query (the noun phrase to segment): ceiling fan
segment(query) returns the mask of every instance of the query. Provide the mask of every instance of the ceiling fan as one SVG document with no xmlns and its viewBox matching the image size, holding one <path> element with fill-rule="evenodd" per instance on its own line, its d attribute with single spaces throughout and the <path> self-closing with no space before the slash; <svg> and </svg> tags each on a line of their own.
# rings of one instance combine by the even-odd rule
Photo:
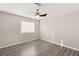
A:
<svg viewBox="0 0 79 59">
<path fill-rule="evenodd" d="M 34 15 L 34 16 L 43 17 L 44 17 L 48 14 L 46 13 L 41 13 L 39 8 L 38 7 L 34 13 L 33 11 Z M 36 6 L 40 7 L 42 5 L 39 3 L 34 3 Z"/>
<path fill-rule="evenodd" d="M 34 15 L 37 16 L 43 17 L 47 15 L 47 13 L 43 13 L 43 14 L 39 12 L 39 9 L 36 9 L 36 11 Z"/>
<path fill-rule="evenodd" d="M 44 17 L 48 14 L 47 13 L 43 13 L 39 12 L 39 9 L 36 9 L 35 16 Z M 39 3 L 33 3 L 39 7 L 42 5 Z"/>
</svg>

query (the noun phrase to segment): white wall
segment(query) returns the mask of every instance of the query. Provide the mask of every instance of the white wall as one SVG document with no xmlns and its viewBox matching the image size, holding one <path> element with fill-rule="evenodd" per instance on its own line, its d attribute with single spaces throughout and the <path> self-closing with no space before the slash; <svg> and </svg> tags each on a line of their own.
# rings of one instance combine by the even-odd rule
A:
<svg viewBox="0 0 79 59">
<path fill-rule="evenodd" d="M 0 12 L 0 48 L 2 48 L 7 46 L 14 45 L 19 43 L 26 42 L 37 39 L 39 39 L 39 21 L 38 20 L 30 19 L 32 18 L 22 17 L 15 15 L 3 12 Z M 20 31 L 21 26 L 19 25 L 21 25 L 20 22 L 23 21 L 35 22 L 35 33 L 27 33 L 21 34 Z"/>
<path fill-rule="evenodd" d="M 76 12 L 69 13 L 59 16 L 57 16 L 53 17 L 52 14 L 48 14 L 48 16 L 44 18 L 43 17 L 40 21 L 41 31 L 40 29 L 41 33 L 41 39 L 46 40 L 50 42 L 55 42 L 59 44 L 61 44 L 61 40 L 65 41 L 63 42 L 65 46 L 66 45 L 69 46 L 73 48 L 79 49 L 79 45 L 78 47 L 79 43 L 79 11 L 74 11 Z"/>
</svg>

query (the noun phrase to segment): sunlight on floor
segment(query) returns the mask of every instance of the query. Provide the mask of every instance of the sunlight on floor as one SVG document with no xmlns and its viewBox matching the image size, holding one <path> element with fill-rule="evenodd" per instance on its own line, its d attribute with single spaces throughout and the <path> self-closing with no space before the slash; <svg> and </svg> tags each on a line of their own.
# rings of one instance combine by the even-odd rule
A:
<svg viewBox="0 0 79 59">
<path fill-rule="evenodd" d="M 35 56 L 36 54 L 36 50 L 35 46 L 31 46 L 29 47 L 28 47 L 22 50 L 20 53 L 21 56 L 27 55 L 28 56 Z"/>
</svg>

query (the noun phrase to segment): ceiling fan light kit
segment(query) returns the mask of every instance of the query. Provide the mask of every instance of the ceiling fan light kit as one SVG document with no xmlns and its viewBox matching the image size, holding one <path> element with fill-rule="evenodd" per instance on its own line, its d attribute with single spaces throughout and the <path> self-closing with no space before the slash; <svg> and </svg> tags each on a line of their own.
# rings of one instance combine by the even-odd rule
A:
<svg viewBox="0 0 79 59">
<path fill-rule="evenodd" d="M 40 12 L 40 7 L 43 5 L 40 3 L 34 3 L 37 7 L 38 5 L 38 7 L 34 13 L 33 11 L 33 15 L 37 17 L 37 18 L 44 17 L 48 14 L 46 13 L 44 13 Z"/>
<path fill-rule="evenodd" d="M 43 13 L 43 14 L 39 12 L 39 9 L 36 9 L 35 16 L 44 17 L 48 14 L 47 13 Z M 39 3 L 33 3 L 39 7 L 42 5 Z"/>
</svg>

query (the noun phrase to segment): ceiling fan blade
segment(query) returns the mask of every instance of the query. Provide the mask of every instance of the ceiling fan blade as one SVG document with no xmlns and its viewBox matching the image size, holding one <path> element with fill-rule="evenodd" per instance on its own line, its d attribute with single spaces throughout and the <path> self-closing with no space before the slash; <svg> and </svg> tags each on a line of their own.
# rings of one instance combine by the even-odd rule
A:
<svg viewBox="0 0 79 59">
<path fill-rule="evenodd" d="M 41 3 L 33 3 L 36 4 L 37 6 L 41 6 Z"/>
<path fill-rule="evenodd" d="M 43 17 L 47 15 L 47 13 L 39 15 L 41 17 Z"/>
</svg>

